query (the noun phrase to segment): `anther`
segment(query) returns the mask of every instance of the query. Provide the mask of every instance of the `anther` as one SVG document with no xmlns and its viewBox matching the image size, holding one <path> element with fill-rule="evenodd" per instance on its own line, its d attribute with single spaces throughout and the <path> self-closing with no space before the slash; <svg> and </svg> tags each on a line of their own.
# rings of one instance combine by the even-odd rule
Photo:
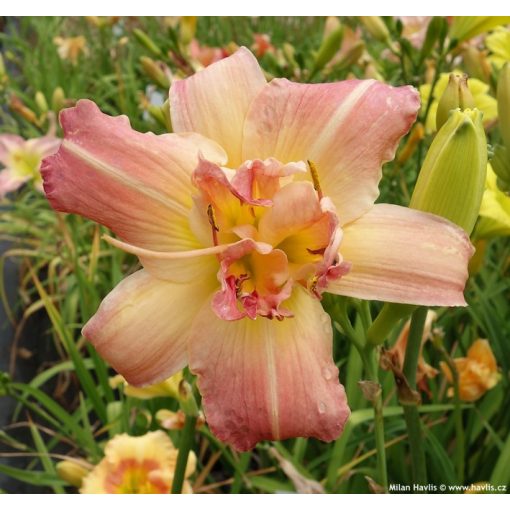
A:
<svg viewBox="0 0 510 510">
<path fill-rule="evenodd" d="M 307 160 L 307 162 L 311 175 L 313 183 L 314 188 L 318 194 L 318 197 L 320 201 L 323 197 L 323 195 L 322 190 L 320 185 L 318 172 L 315 165 L 311 160 Z"/>
<path fill-rule="evenodd" d="M 312 294 L 319 299 L 321 299 L 322 295 L 318 292 L 317 288 L 319 280 L 319 277 L 320 276 L 316 275 L 311 278 L 309 285 L 309 289 Z"/>
<path fill-rule="evenodd" d="M 218 244 L 217 232 L 219 232 L 219 228 L 217 224 L 215 215 L 214 210 L 212 204 L 209 204 L 207 208 L 207 214 L 209 222 L 212 228 L 212 235 L 214 246 L 217 246 Z"/>
</svg>

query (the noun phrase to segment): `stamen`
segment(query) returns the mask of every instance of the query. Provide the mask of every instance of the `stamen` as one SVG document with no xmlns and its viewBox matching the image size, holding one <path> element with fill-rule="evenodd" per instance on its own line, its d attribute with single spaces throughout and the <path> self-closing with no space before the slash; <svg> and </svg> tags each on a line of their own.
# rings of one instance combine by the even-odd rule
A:
<svg viewBox="0 0 510 510">
<path fill-rule="evenodd" d="M 318 197 L 320 201 L 323 197 L 322 189 L 321 189 L 318 172 L 315 165 L 311 160 L 307 160 L 307 162 L 311 175 L 314 187 L 314 188 L 318 194 Z"/>
<path fill-rule="evenodd" d="M 215 215 L 214 210 L 212 204 L 209 204 L 207 210 L 207 214 L 209 222 L 212 228 L 212 235 L 214 246 L 217 246 L 218 244 L 217 232 L 219 232 L 219 228 L 217 224 Z"/>
<path fill-rule="evenodd" d="M 310 281 L 309 288 L 310 292 L 316 297 L 321 300 L 321 294 L 317 291 L 317 287 L 319 279 L 319 275 L 315 275 Z"/>
<path fill-rule="evenodd" d="M 326 248 L 313 249 L 307 248 L 307 252 L 313 255 L 324 255 L 325 251 Z"/>
</svg>

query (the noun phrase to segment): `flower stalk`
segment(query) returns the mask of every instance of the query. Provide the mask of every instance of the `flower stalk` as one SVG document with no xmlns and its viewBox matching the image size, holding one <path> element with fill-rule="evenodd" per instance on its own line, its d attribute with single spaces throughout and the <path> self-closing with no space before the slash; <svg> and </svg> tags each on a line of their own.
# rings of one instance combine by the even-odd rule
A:
<svg viewBox="0 0 510 510">
<path fill-rule="evenodd" d="M 418 402 L 408 402 L 403 406 L 408 436 L 412 464 L 413 482 L 423 486 L 427 485 L 427 473 L 423 440 L 422 428 L 417 406 Z M 416 377 L 423 332 L 427 314 L 427 308 L 423 307 L 419 307 L 414 312 L 411 319 L 411 323 L 403 369 L 403 373 L 411 390 L 416 390 Z"/>
<path fill-rule="evenodd" d="M 185 478 L 186 468 L 188 461 L 189 454 L 192 448 L 197 420 L 197 416 L 187 415 L 178 447 L 179 451 L 177 459 L 174 477 L 173 479 L 171 493 L 174 494 L 181 494 Z"/>
</svg>

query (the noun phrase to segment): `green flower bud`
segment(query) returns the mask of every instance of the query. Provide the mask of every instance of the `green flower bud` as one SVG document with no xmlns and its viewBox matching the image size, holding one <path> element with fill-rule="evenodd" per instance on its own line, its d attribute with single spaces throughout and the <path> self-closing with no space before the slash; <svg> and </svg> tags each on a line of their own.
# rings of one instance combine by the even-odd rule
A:
<svg viewBox="0 0 510 510">
<path fill-rule="evenodd" d="M 503 146 L 498 145 L 495 150 L 493 156 L 491 160 L 491 165 L 498 178 L 498 181 L 501 181 L 510 185 L 510 150 Z M 503 190 L 502 186 L 498 186 L 499 188 Z"/>
<path fill-rule="evenodd" d="M 179 29 L 179 38 L 181 43 L 185 48 L 191 42 L 194 37 L 196 32 L 197 22 L 197 16 L 182 16 L 180 20 Z"/>
<path fill-rule="evenodd" d="M 290 74 L 293 74 L 296 69 L 299 69 L 299 65 L 295 59 L 295 48 L 289 42 L 284 42 L 282 47 L 282 51 L 289 70 Z"/>
<path fill-rule="evenodd" d="M 343 56 L 334 66 L 334 70 L 337 71 L 347 69 L 353 66 L 359 61 L 362 56 L 365 49 L 365 45 L 362 40 L 354 44 Z"/>
<path fill-rule="evenodd" d="M 143 45 L 147 49 L 155 56 L 160 57 L 163 55 L 162 51 L 150 37 L 146 33 L 141 30 L 137 28 L 133 30 L 134 37 L 135 36 L 139 43 Z"/>
<path fill-rule="evenodd" d="M 145 73 L 151 80 L 162 88 L 168 90 L 170 86 L 170 80 L 168 76 L 164 71 L 160 65 L 151 58 L 146 56 L 141 56 L 140 60 L 143 70 Z"/>
<path fill-rule="evenodd" d="M 59 113 L 65 106 L 65 95 L 64 90 L 60 87 L 56 87 L 52 95 L 52 98 L 51 102 L 52 106 L 52 110 L 56 113 Z"/>
<path fill-rule="evenodd" d="M 380 16 L 360 16 L 360 21 L 364 26 L 371 36 L 380 41 L 383 42 L 390 40 L 390 34 L 384 22 Z"/>
<path fill-rule="evenodd" d="M 5 66 L 4 60 L 1 52 L 0 54 L 0 84 L 7 82 L 8 79 Z"/>
<path fill-rule="evenodd" d="M 462 54 L 464 65 L 468 75 L 481 81 L 489 83 L 491 71 L 491 67 L 487 57 L 487 50 L 480 50 L 473 46 L 468 46 L 463 50 Z"/>
<path fill-rule="evenodd" d="M 461 75 L 453 73 L 451 73 L 449 77 L 449 82 L 444 92 L 439 101 L 436 116 L 436 124 L 438 131 L 448 119 L 450 111 L 459 108 L 462 110 L 474 108 L 475 104 L 474 100 L 467 83 L 468 77 L 466 74 Z"/>
<path fill-rule="evenodd" d="M 187 381 L 183 379 L 179 385 L 179 400 L 181 408 L 187 416 L 199 416 L 199 408 L 194 396 L 192 387 Z"/>
<path fill-rule="evenodd" d="M 417 181 L 410 203 L 411 208 L 436 214 L 448 219 L 461 227 L 470 235 L 478 215 L 486 179 L 487 155 L 486 139 L 482 121 L 482 113 L 476 109 L 463 111 L 453 109 L 448 120 L 438 132 L 428 151 Z"/>
<path fill-rule="evenodd" d="M 173 130 L 171 119 L 170 110 L 169 99 L 167 99 L 161 107 L 161 111 L 163 115 L 165 122 L 165 126 L 167 130 L 170 134 Z"/>
<path fill-rule="evenodd" d="M 510 154 L 510 63 L 506 63 L 502 69 L 499 76 L 497 91 L 498 114 L 500 131 L 503 142 L 509 154 Z"/>
<path fill-rule="evenodd" d="M 38 108 L 41 113 L 46 113 L 49 109 L 48 104 L 44 95 L 41 91 L 37 91 L 35 95 L 35 102 Z"/>
<path fill-rule="evenodd" d="M 311 73 L 311 77 L 324 68 L 327 63 L 332 59 L 339 50 L 342 43 L 343 35 L 343 26 L 339 24 L 334 30 L 323 38 L 321 45 L 315 56 L 315 60 L 313 69 Z"/>
<path fill-rule="evenodd" d="M 62 480 L 75 487 L 80 488 L 82 484 L 83 479 L 87 476 L 91 469 L 91 467 L 86 467 L 87 463 L 83 460 L 79 461 L 67 460 L 56 463 L 56 470 L 58 475 Z"/>
</svg>

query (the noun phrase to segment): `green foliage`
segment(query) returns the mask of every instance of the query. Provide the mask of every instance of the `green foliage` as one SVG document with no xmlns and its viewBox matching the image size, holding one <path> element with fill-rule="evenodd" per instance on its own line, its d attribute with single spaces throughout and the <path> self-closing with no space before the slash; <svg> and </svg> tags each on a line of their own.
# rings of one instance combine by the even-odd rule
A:
<svg viewBox="0 0 510 510">
<path fill-rule="evenodd" d="M 0 257 L 0 298 L 12 323 L 21 330 L 29 320 L 47 321 L 47 333 L 39 340 L 53 346 L 56 357 L 26 384 L 0 372 L 0 398 L 12 398 L 18 403 L 11 427 L 26 428 L 30 439 L 21 441 L 8 426 L 0 435 L 5 452 L 0 452 L 0 472 L 14 479 L 59 493 L 76 491 L 58 478 L 55 466 L 59 460 L 77 457 L 96 465 L 101 460 L 106 440 L 121 432 L 137 436 L 159 428 L 155 413 L 161 409 L 179 410 L 179 403 L 171 398 L 139 400 L 109 386 L 112 371 L 80 334 L 82 325 L 96 312 L 100 302 L 122 278 L 138 269 L 138 262 L 131 256 L 109 246 L 100 238 L 107 230 L 81 217 L 54 213 L 43 196 L 28 185 L 3 201 L 0 210 L 0 239 L 12 244 Z M 135 130 L 164 132 L 168 121 L 153 97 L 156 91 L 165 99 L 167 80 L 188 76 L 197 70 L 180 38 L 178 26 L 159 18 L 124 18 L 99 26 L 83 18 L 26 17 L 8 21 L 0 41 L 5 70 L 0 75 L 0 130 L 29 138 L 46 134 L 59 110 L 81 98 L 92 98 L 106 114 L 127 114 Z M 430 482 L 454 485 L 488 480 L 495 485 L 510 483 L 509 373 L 510 369 L 510 247 L 507 238 L 490 240 L 481 269 L 468 281 L 467 294 L 468 308 L 437 309 L 445 350 L 454 357 L 463 356 L 476 338 L 489 338 L 502 376 L 498 386 L 476 402 L 456 407 L 446 395 L 446 383 L 441 374 L 431 381 L 418 409 L 424 434 Z M 323 303 L 335 322 L 334 357 L 353 412 L 343 434 L 332 444 L 301 438 L 259 445 L 251 452 L 238 454 L 217 440 L 204 424 L 197 429 L 194 440 L 199 465 L 193 479 L 195 492 L 268 493 L 297 491 L 282 458 L 301 476 L 321 483 L 327 493 L 369 492 L 366 476 L 377 478 L 373 410 L 357 383 L 367 377 L 359 350 L 348 339 L 351 323 L 355 339 L 365 332 L 381 306 L 327 296 Z M 391 41 L 374 40 L 355 18 L 346 18 L 330 39 L 323 38 L 324 18 L 231 18 L 199 17 L 196 36 L 201 45 L 227 47 L 231 43 L 251 47 L 254 34 L 268 34 L 275 50 L 258 58 L 268 76 L 286 77 L 295 81 L 334 81 L 349 78 L 378 78 L 394 85 L 431 83 L 433 90 L 441 72 L 451 71 L 459 52 L 447 38 L 448 24 L 444 18 L 433 18 L 422 44 L 414 47 L 404 34 L 402 22 L 385 18 Z M 384 398 L 385 446 L 390 484 L 411 484 L 406 426 L 391 372 L 377 371 Z M 395 160 L 384 166 L 380 201 L 407 205 L 432 138 L 428 133 L 412 141 L 410 136 L 403 139 Z M 54 38 L 84 35 L 88 49 L 74 63 L 59 56 Z M 16 260 L 20 266 L 19 297 L 13 309 L 8 303 L 4 281 L 6 260 Z M 456 453 L 459 449 L 455 408 L 465 431 L 462 445 L 464 468 L 459 472 Z M 335 57 L 351 31 L 361 37 L 355 51 Z M 438 367 L 443 355 L 429 343 L 424 352 L 429 364 Z M 14 455 L 28 459 L 25 470 L 4 464 L 1 458 Z M 424 125 L 433 100 L 432 92 L 418 119 Z M 489 144 L 500 139 L 494 125 L 486 126 Z M 168 432 L 177 445 L 183 434 L 178 429 Z M 397 329 L 385 341 L 386 349 L 396 340 Z M 12 104 L 16 97 L 34 116 Z M 58 392 L 60 381 L 66 380 L 66 392 Z"/>
</svg>

